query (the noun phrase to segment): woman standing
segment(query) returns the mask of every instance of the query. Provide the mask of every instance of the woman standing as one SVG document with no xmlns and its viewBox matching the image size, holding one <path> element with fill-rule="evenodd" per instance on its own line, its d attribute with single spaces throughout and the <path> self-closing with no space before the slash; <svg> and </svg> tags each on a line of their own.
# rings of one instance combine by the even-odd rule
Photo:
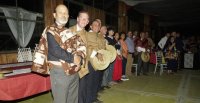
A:
<svg viewBox="0 0 200 103">
<path fill-rule="evenodd" d="M 119 42 L 119 34 L 117 31 L 114 35 L 115 45 L 115 47 L 117 51 L 117 55 L 114 65 L 113 76 L 113 80 L 115 81 L 119 81 L 117 82 L 121 81 L 122 71 L 122 57 L 121 53 L 120 49 L 121 51 L 121 46 Z"/>
<path fill-rule="evenodd" d="M 166 57 L 167 61 L 168 73 L 178 72 L 177 71 L 177 56 L 176 47 L 175 38 L 174 37 L 170 37 L 170 39 L 168 40 L 170 40 L 167 45 L 166 48 L 167 46 L 167 50 Z"/>
<path fill-rule="evenodd" d="M 121 79 L 122 81 L 126 81 L 129 80 L 126 75 L 126 68 L 128 53 L 128 49 L 127 45 L 125 41 L 126 35 L 124 32 L 121 32 L 120 35 L 120 40 L 119 41 L 121 45 L 122 61 L 122 75 Z"/>
</svg>

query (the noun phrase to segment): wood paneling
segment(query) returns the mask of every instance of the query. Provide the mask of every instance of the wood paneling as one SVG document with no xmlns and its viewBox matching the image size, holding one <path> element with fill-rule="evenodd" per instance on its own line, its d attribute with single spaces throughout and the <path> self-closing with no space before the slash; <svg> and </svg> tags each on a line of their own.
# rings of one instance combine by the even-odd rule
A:
<svg viewBox="0 0 200 103">
<path fill-rule="evenodd" d="M 105 12 L 102 10 L 92 7 L 88 6 L 84 6 L 84 8 L 87 12 L 88 11 L 90 17 L 90 21 L 98 18 L 99 19 L 102 21 L 102 25 L 105 25 Z"/>
<path fill-rule="evenodd" d="M 144 31 L 150 31 L 150 16 L 146 15 L 144 15 Z"/>
<path fill-rule="evenodd" d="M 18 62 L 17 61 L 17 52 L 14 52 L 10 53 L 1 53 L 0 56 L 0 64 L 14 63 Z"/>
<path fill-rule="evenodd" d="M 119 6 L 118 11 L 118 17 L 119 15 L 118 20 L 118 30 L 119 32 L 124 31 L 122 32 L 127 32 L 128 24 L 128 19 L 127 15 L 126 4 L 123 2 L 119 1 L 119 3 L 118 8 Z"/>
<path fill-rule="evenodd" d="M 44 14 L 45 22 L 45 26 L 52 25 L 54 23 L 54 19 L 53 14 L 57 5 L 62 4 L 63 4 L 63 0 L 45 0 L 44 5 Z"/>
</svg>

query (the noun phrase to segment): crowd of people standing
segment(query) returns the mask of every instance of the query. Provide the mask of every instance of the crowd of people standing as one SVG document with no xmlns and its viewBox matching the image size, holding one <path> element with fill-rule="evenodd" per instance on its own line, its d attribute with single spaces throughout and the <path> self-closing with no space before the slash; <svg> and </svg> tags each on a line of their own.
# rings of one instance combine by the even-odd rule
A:
<svg viewBox="0 0 200 103">
<path fill-rule="evenodd" d="M 47 38 L 45 39 L 48 45 L 40 45 L 41 52 L 44 46 L 48 46 L 47 50 L 44 54 L 51 65 L 50 72 L 52 92 L 54 100 L 54 103 L 103 103 L 98 98 L 98 93 L 105 89 L 109 89 L 113 85 L 129 80 L 129 76 L 133 75 L 132 63 L 136 60 L 135 57 L 137 57 L 137 62 L 138 66 L 137 75 L 139 76 L 141 75 L 148 76 L 149 68 L 149 62 L 143 61 L 141 57 L 142 53 L 148 53 L 152 52 L 155 47 L 155 45 L 148 32 L 141 32 L 139 33 L 130 31 L 126 32 L 118 32 L 114 30 L 111 25 L 108 27 L 102 24 L 100 19 L 94 19 L 93 21 L 89 21 L 89 15 L 87 11 L 81 11 L 78 13 L 76 25 L 69 28 L 65 28 L 65 24 L 67 23 L 69 15 L 68 12 L 68 8 L 64 5 L 58 5 L 55 10 L 55 12 L 53 15 L 55 19 L 55 23 L 46 29 L 43 36 Z M 171 53 L 179 51 L 181 55 L 183 51 L 183 45 L 182 41 L 179 37 L 178 33 L 174 32 L 170 35 L 168 32 L 161 40 L 158 44 L 161 50 L 166 51 L 170 51 Z M 99 61 L 104 61 L 103 54 L 96 52 L 101 49 L 106 50 L 106 45 L 111 45 L 116 49 L 117 55 L 115 60 L 109 64 L 105 70 L 96 70 L 92 64 L 90 60 L 92 57 L 92 55 L 97 57 Z M 169 70 L 175 70 L 177 62 L 175 58 L 168 58 L 168 62 Z M 76 37 L 72 38 L 68 38 L 68 35 L 63 41 L 63 32 Z M 84 28 L 89 24 L 90 28 L 88 31 Z"/>
</svg>

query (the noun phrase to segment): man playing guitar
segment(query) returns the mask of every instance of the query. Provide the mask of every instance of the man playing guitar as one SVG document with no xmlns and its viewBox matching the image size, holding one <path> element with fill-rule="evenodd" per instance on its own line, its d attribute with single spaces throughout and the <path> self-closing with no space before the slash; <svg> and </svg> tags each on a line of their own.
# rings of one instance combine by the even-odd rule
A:
<svg viewBox="0 0 200 103">
<path fill-rule="evenodd" d="M 144 52 L 148 55 L 148 51 L 149 53 L 150 51 L 148 48 L 148 41 L 145 37 L 145 32 L 141 32 L 140 35 L 140 37 L 135 40 L 136 48 L 136 49 L 138 53 L 138 65 L 137 69 L 138 67 L 137 74 L 139 76 L 142 70 L 143 75 L 149 75 L 147 74 L 148 70 L 148 66 L 149 62 L 143 61 L 141 57 L 143 51 Z"/>
</svg>

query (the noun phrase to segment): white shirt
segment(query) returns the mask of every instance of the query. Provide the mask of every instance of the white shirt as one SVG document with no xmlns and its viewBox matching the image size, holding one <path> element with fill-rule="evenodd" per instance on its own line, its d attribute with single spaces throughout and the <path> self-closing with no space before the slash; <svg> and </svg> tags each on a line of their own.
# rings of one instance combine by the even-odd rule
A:
<svg viewBox="0 0 200 103">
<path fill-rule="evenodd" d="M 108 35 L 107 37 L 111 38 L 112 40 L 113 38 L 113 36 Z"/>
<path fill-rule="evenodd" d="M 168 39 L 168 37 L 166 36 L 162 38 L 161 39 L 158 43 L 158 46 L 162 49 L 163 49 Z"/>
<path fill-rule="evenodd" d="M 83 29 L 81 28 L 77 25 L 76 24 L 77 30 L 75 31 L 81 31 Z"/>
</svg>

